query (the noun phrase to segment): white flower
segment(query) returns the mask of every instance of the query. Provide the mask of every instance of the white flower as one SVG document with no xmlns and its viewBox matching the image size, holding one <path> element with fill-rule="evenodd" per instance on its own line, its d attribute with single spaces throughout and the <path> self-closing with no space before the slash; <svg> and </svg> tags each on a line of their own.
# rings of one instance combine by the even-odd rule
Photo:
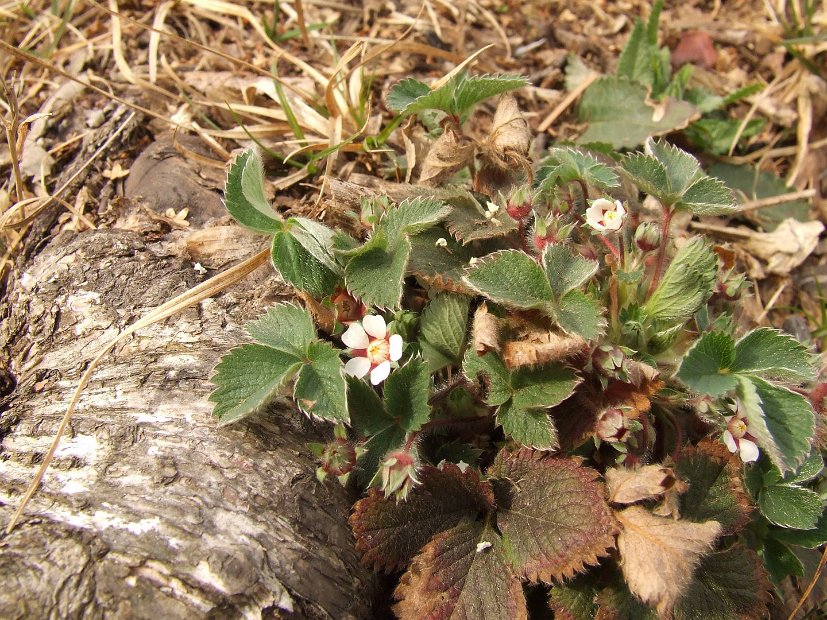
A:
<svg viewBox="0 0 827 620">
<path fill-rule="evenodd" d="M 759 451 L 753 437 L 749 432 L 749 428 L 746 421 L 746 417 L 740 413 L 740 408 L 736 407 L 734 415 L 727 419 L 727 428 L 723 433 L 722 439 L 731 453 L 739 452 L 740 457 L 743 462 L 752 462 L 757 460 L 759 456 Z"/>
<path fill-rule="evenodd" d="M 391 369 L 391 362 L 396 362 L 401 358 L 403 346 L 402 338 L 399 334 L 390 335 L 383 317 L 375 315 L 368 315 L 363 318 L 361 322 L 352 322 L 341 338 L 344 344 L 350 348 L 351 359 L 345 364 L 344 370 L 346 374 L 362 378 L 370 372 L 370 380 L 373 385 L 378 385 L 389 376 Z"/>
<path fill-rule="evenodd" d="M 621 229 L 626 212 L 622 204 L 619 200 L 612 201 L 604 198 L 601 198 L 593 201 L 591 205 L 586 211 L 586 221 L 592 228 L 600 232 L 615 231 Z"/>
</svg>

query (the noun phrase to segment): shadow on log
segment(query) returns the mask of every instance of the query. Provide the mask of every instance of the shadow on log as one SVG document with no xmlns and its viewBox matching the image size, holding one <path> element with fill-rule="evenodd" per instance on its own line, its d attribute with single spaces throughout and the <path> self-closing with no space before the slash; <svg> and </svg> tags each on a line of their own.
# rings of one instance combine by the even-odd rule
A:
<svg viewBox="0 0 827 620">
<path fill-rule="evenodd" d="M 373 577 L 358 561 L 346 520 L 352 499 L 337 484 L 318 485 L 305 442 L 319 439 L 314 429 L 285 401 L 247 423 L 219 430 L 211 415 L 209 376 L 222 353 L 247 339 L 242 324 L 288 293 L 265 266 L 235 288 L 139 333 L 104 359 L 86 390 L 44 482 L 17 528 L 0 543 L 0 617 L 7 618 L 332 618 L 370 618 L 375 589 Z M 0 403 L 0 512 L 3 528 L 34 475 L 83 370 L 103 344 L 137 318 L 200 280 L 191 263 L 146 246 L 140 234 L 102 229 L 79 234 L 62 233 L 21 272 L 3 302 L 0 341 L 17 388 Z"/>
</svg>

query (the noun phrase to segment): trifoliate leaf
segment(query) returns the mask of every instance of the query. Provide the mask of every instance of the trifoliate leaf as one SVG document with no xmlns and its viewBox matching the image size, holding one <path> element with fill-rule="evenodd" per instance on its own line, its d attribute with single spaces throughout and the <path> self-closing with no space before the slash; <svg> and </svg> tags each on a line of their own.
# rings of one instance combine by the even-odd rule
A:
<svg viewBox="0 0 827 620">
<path fill-rule="evenodd" d="M 649 103 L 645 86 L 623 77 L 602 77 L 589 86 L 582 96 L 578 109 L 579 120 L 588 123 L 587 131 L 577 140 L 582 144 L 599 142 L 611 144 L 615 149 L 634 148 L 649 137 L 662 135 L 685 127 L 699 115 L 694 107 L 686 102 L 667 98 L 656 104 Z"/>
<path fill-rule="evenodd" d="M 294 400 L 304 413 L 324 420 L 349 423 L 346 393 L 346 386 L 340 354 L 329 342 L 314 342 L 307 347 L 307 361 L 299 371 L 294 388 Z"/>
<path fill-rule="evenodd" d="M 396 308 L 400 306 L 404 278 L 411 249 L 411 244 L 407 237 L 403 237 L 392 246 L 387 245 L 387 237 L 378 230 L 371 239 L 350 258 L 345 269 L 345 280 L 348 289 L 366 305 L 387 308 Z"/>
<path fill-rule="evenodd" d="M 320 299 L 332 293 L 336 285 L 340 281 L 340 277 L 326 265 L 318 260 L 299 240 L 292 232 L 284 231 L 278 231 L 273 238 L 271 259 L 275 268 L 286 282 L 316 298 Z M 305 241 L 311 240 L 305 237 Z"/>
<path fill-rule="evenodd" d="M 225 187 L 225 206 L 232 217 L 241 225 L 252 230 L 268 234 L 274 233 L 281 229 L 281 217 L 271 208 L 264 195 L 264 175 L 261 157 L 255 150 L 250 149 L 240 154 L 231 165 Z"/>
<path fill-rule="evenodd" d="M 455 464 L 445 463 L 441 469 L 429 466 L 423 467 L 419 474 L 420 484 L 413 489 L 405 502 L 397 503 L 392 499 L 385 499 L 379 489 L 371 489 L 367 497 L 357 502 L 349 521 L 356 540 L 356 547 L 363 557 L 363 561 L 375 569 L 390 572 L 403 568 L 435 534 L 450 529 L 465 519 L 475 519 L 479 513 L 486 513 L 493 509 L 494 500 L 490 483 L 481 481 L 477 471 L 467 467 L 464 473 Z"/>
<path fill-rule="evenodd" d="M 760 328 L 749 332 L 735 344 L 735 357 L 731 372 L 756 375 L 769 380 L 778 380 L 800 382 L 816 380 L 814 357 L 805 346 L 790 336 L 769 328 Z"/>
<path fill-rule="evenodd" d="M 558 443 L 556 430 L 546 409 L 530 409 L 517 407 L 512 400 L 499 407 L 497 414 L 497 423 L 502 426 L 507 436 L 524 446 L 542 450 L 550 450 L 556 448 Z"/>
<path fill-rule="evenodd" d="M 766 538 L 764 541 L 764 546 L 762 554 L 765 567 L 776 582 L 781 582 L 787 575 L 791 576 L 804 577 L 804 568 L 802 563 L 790 549 L 787 545 L 773 538 Z"/>
<path fill-rule="evenodd" d="M 414 358 L 399 368 L 393 371 L 385 382 L 383 398 L 386 410 L 393 419 L 408 432 L 417 430 L 428 421 L 430 414 L 430 408 L 428 401 L 430 394 L 430 374 L 427 367 L 422 360 Z"/>
<path fill-rule="evenodd" d="M 546 309 L 554 299 L 553 291 L 543 270 L 531 257 L 522 252 L 514 250 L 506 250 L 489 255 L 467 271 L 464 281 L 475 290 L 496 303 L 522 309 Z"/>
<path fill-rule="evenodd" d="M 666 186 L 661 189 L 664 201 L 674 204 L 684 193 L 687 189 L 704 176 L 699 163 L 695 157 L 663 140 L 654 140 L 650 138 L 645 143 L 644 148 L 646 155 L 659 162 L 666 174 Z"/>
<path fill-rule="evenodd" d="M 669 184 L 667 172 L 662 163 L 655 158 L 639 152 L 635 152 L 626 155 L 621 161 L 621 167 L 626 176 L 644 193 L 658 197 L 666 197 Z M 672 196 L 672 200 L 677 200 L 680 196 Z"/>
<path fill-rule="evenodd" d="M 732 192 L 725 184 L 715 178 L 704 176 L 696 181 L 684 191 L 679 201 L 675 204 L 676 208 L 685 209 L 698 216 L 725 215 L 734 213 L 737 209 Z"/>
<path fill-rule="evenodd" d="M 420 343 L 426 343 L 441 353 L 447 362 L 435 369 L 461 360 L 466 335 L 470 300 L 468 296 L 449 293 L 440 293 L 431 300 L 423 311 L 420 320 Z M 431 366 L 432 373 L 435 368 Z"/>
<path fill-rule="evenodd" d="M 250 322 L 246 326 L 247 331 L 256 341 L 299 358 L 303 357 L 310 343 L 317 339 L 316 330 L 311 315 L 304 309 L 292 304 L 278 304 L 258 319 Z"/>
<path fill-rule="evenodd" d="M 213 413 L 222 425 L 240 420 L 264 408 L 277 396 L 301 365 L 300 360 L 294 355 L 267 346 L 255 344 L 247 344 L 233 350 L 222 358 L 211 381 L 217 386 L 210 396 L 210 400 L 216 403 Z"/>
<path fill-rule="evenodd" d="M 770 530 L 770 536 L 784 543 L 812 549 L 818 547 L 827 542 L 827 511 L 824 510 L 814 528 L 806 530 L 799 530 L 772 528 Z"/>
<path fill-rule="evenodd" d="M 525 448 L 513 454 L 500 452 L 488 474 L 502 481 L 503 492 L 498 494 L 497 524 L 502 534 L 505 553 L 519 577 L 533 582 L 540 581 L 547 583 L 569 577 L 583 570 L 586 564 L 596 564 L 598 557 L 606 555 L 614 545 L 615 524 L 604 498 L 605 490 L 595 470 L 580 466 L 578 460 L 554 458 Z"/>
<path fill-rule="evenodd" d="M 499 356 L 492 352 L 479 356 L 470 347 L 466 352 L 463 363 L 463 371 L 468 380 L 475 381 L 480 374 L 484 375 L 487 386 L 486 403 L 495 406 L 504 404 L 512 397 L 511 378 L 511 373 L 505 366 Z"/>
<path fill-rule="evenodd" d="M 819 495 L 810 490 L 793 485 L 771 484 L 761 490 L 758 501 L 758 506 L 762 514 L 771 522 L 781 527 L 807 530 L 815 528 L 824 510 L 824 504 Z"/>
<path fill-rule="evenodd" d="M 578 254 L 573 254 L 565 244 L 548 244 L 545 249 L 542 258 L 542 262 L 554 297 L 559 298 L 566 293 L 583 285 L 597 272 L 600 264 L 596 261 L 587 259 Z"/>
<path fill-rule="evenodd" d="M 542 161 L 537 172 L 537 181 L 542 191 L 550 191 L 553 187 L 579 180 L 590 186 L 601 189 L 619 186 L 619 177 L 613 170 L 589 154 L 580 150 L 568 147 L 557 147 L 550 149 L 548 158 Z"/>
<path fill-rule="evenodd" d="M 701 561 L 685 593 L 674 609 L 675 620 L 741 620 L 766 617 L 770 586 L 757 554 L 740 544 L 736 544 L 725 550 L 708 554 Z"/>
<path fill-rule="evenodd" d="M 742 466 L 737 456 L 730 454 L 721 442 L 704 441 L 695 446 L 686 446 L 675 466 L 675 471 L 680 478 L 688 484 L 688 488 L 680 497 L 680 510 L 681 518 L 689 521 L 702 522 L 713 520 L 721 523 L 723 535 L 739 532 L 748 522 L 753 510 L 748 499 L 741 474 Z"/>
<path fill-rule="evenodd" d="M 710 551 L 722 528 L 716 520 L 698 523 L 657 516 L 645 508 L 636 505 L 614 513 L 622 528 L 617 542 L 622 561 L 621 566 L 625 580 L 632 592 L 644 602 L 658 607 L 659 611 L 664 612 L 672 608 L 691 584 L 694 572 L 702 556 Z"/>
<path fill-rule="evenodd" d="M 401 600 L 393 609 L 400 620 L 420 620 L 424 618 L 454 618 L 502 620 L 526 620 L 527 612 L 522 585 L 513 572 L 505 556 L 501 539 L 495 530 L 484 522 L 468 517 L 454 527 L 435 536 L 414 559 L 409 569 L 401 578 L 393 597 Z"/>
<path fill-rule="evenodd" d="M 451 211 L 451 207 L 441 201 L 432 198 L 416 197 L 402 202 L 397 206 L 388 210 L 380 224 L 387 233 L 389 246 L 394 246 L 403 234 L 414 236 L 435 225 L 445 218 Z"/>
<path fill-rule="evenodd" d="M 468 246 L 462 246 L 443 228 L 438 226 L 412 238 L 412 252 L 409 258 L 408 271 L 426 283 L 429 287 L 437 289 L 472 295 L 476 294 L 462 279 L 471 259 L 478 254 Z"/>
<path fill-rule="evenodd" d="M 665 272 L 657 288 L 644 306 L 644 311 L 650 318 L 666 324 L 681 322 L 690 317 L 705 304 L 713 292 L 716 281 L 718 260 L 709 243 L 700 237 L 694 237 L 681 247 Z"/>
<path fill-rule="evenodd" d="M 570 291 L 561 298 L 553 312 L 556 322 L 565 332 L 579 336 L 588 341 L 595 339 L 604 333 L 606 325 L 600 304 L 588 295 L 579 291 Z"/>
<path fill-rule="evenodd" d="M 745 411 L 748 422 L 749 432 L 756 437 L 758 446 L 766 451 L 774 465 L 783 473 L 796 470 L 809 454 L 815 429 L 815 415 L 809 402 L 804 396 L 785 388 L 771 384 L 757 377 L 749 377 L 739 380 L 738 394 Z"/>
<path fill-rule="evenodd" d="M 732 367 L 735 360 L 735 344 L 731 336 L 723 332 L 705 332 L 686 353 L 676 374 L 678 378 L 692 390 L 697 393 L 715 396 L 721 396 L 736 388 L 739 380 L 732 373 Z"/>
</svg>

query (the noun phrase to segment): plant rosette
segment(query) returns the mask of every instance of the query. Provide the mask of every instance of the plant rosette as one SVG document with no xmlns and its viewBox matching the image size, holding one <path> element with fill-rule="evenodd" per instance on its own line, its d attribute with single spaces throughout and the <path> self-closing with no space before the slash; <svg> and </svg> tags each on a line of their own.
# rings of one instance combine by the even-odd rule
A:
<svg viewBox="0 0 827 620">
<path fill-rule="evenodd" d="M 352 322 L 341 337 L 342 342 L 349 347 L 349 354 L 351 358 L 345 365 L 344 370 L 345 374 L 361 378 L 370 373 L 370 381 L 372 385 L 379 385 L 389 376 L 393 364 L 402 357 L 403 341 L 399 334 L 390 334 L 384 318 L 378 315 L 368 315 L 363 318 L 361 322 Z"/>
</svg>

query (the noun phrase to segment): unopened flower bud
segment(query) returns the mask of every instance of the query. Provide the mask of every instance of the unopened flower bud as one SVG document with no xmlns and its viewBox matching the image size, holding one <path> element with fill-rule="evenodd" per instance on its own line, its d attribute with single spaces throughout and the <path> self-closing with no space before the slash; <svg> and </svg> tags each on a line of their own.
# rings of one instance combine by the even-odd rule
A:
<svg viewBox="0 0 827 620">
<path fill-rule="evenodd" d="M 405 500 L 413 487 L 420 483 L 416 476 L 418 463 L 416 455 L 411 452 L 401 449 L 389 453 L 385 458 L 380 469 L 381 475 L 382 488 L 386 499 L 395 493 L 397 501 Z"/>
<path fill-rule="evenodd" d="M 622 442 L 627 435 L 627 431 L 625 423 L 625 417 L 622 410 L 618 408 L 613 408 L 602 411 L 598 419 L 596 429 L 596 434 L 597 438 L 603 441 L 616 442 Z"/>
<path fill-rule="evenodd" d="M 533 194 L 528 186 L 521 186 L 514 191 L 508 199 L 506 209 L 509 216 L 518 221 L 524 219 L 529 216 L 533 208 Z"/>
<path fill-rule="evenodd" d="M 321 459 L 322 463 L 321 468 L 325 473 L 339 477 L 349 473 L 355 465 L 357 458 L 356 449 L 352 443 L 345 439 L 337 438 L 325 445 L 321 455 Z"/>
<path fill-rule="evenodd" d="M 734 301 L 740 298 L 743 293 L 748 289 L 750 285 L 744 274 L 736 274 L 731 270 L 722 276 L 717 285 L 718 291 L 723 297 L 730 301 Z"/>
<path fill-rule="evenodd" d="M 616 346 L 610 345 L 602 345 L 594 349 L 592 356 L 592 364 L 595 371 L 607 378 L 619 379 L 625 381 L 627 376 L 626 369 L 626 355 L 623 350 Z"/>
<path fill-rule="evenodd" d="M 655 222 L 644 222 L 639 225 L 635 232 L 635 242 L 639 249 L 644 252 L 650 252 L 660 247 L 662 237 L 660 228 Z"/>
<path fill-rule="evenodd" d="M 361 320 L 367 312 L 366 306 L 343 288 L 337 287 L 331 299 L 331 301 L 336 309 L 336 319 L 343 324 Z"/>
</svg>

